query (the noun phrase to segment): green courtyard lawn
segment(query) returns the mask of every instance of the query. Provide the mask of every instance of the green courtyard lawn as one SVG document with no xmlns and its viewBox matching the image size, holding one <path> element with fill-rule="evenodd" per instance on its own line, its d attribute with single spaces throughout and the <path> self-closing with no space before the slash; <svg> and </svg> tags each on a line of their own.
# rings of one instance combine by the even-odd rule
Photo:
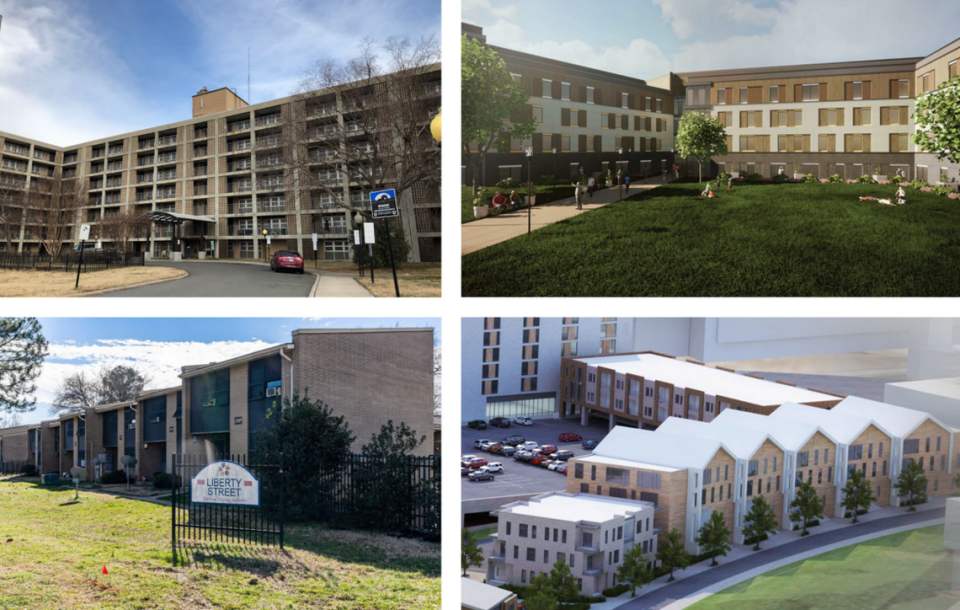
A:
<svg viewBox="0 0 960 610">
<path fill-rule="evenodd" d="M 417 540 L 313 526 L 287 527 L 286 550 L 258 546 L 214 545 L 193 552 L 193 566 L 171 567 L 170 507 L 81 491 L 81 503 L 72 503 L 74 492 L 66 487 L 45 488 L 37 484 L 0 480 L 0 609 L 113 609 L 246 608 L 295 609 L 303 608 L 400 610 L 440 608 L 440 545 Z M 110 575 L 100 574 L 105 563 Z"/>
<path fill-rule="evenodd" d="M 737 186 L 733 192 L 722 191 L 712 200 L 699 197 L 702 183 L 671 183 L 625 201 L 612 204 L 462 257 L 462 293 L 466 296 L 960 296 L 960 201 L 907 188 L 907 205 L 895 207 L 857 200 L 859 196 L 894 197 L 895 187 L 888 185 L 844 184 L 761 184 Z"/>
<path fill-rule="evenodd" d="M 954 606 L 960 598 L 951 592 L 952 560 L 950 553 L 943 548 L 944 526 L 933 526 L 889 536 L 822 554 L 813 558 L 791 564 L 731 587 L 689 607 L 694 610 L 945 610 Z"/>
<path fill-rule="evenodd" d="M 536 203 L 539 205 L 574 196 L 573 186 L 568 185 L 555 185 L 547 186 L 537 185 L 532 188 L 537 196 Z M 474 217 L 472 187 L 461 187 L 462 203 L 462 223 L 478 220 Z M 496 187 L 481 187 L 481 200 L 489 204 L 495 193 L 499 191 L 508 196 L 511 190 L 515 190 L 524 198 L 527 194 L 526 186 L 513 189 Z"/>
</svg>

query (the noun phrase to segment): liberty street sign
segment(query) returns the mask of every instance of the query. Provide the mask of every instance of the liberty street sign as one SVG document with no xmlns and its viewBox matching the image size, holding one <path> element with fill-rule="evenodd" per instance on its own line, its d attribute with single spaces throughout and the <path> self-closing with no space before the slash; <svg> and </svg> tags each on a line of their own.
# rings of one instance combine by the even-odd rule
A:
<svg viewBox="0 0 960 610">
<path fill-rule="evenodd" d="M 237 462 L 222 460 L 207 465 L 191 479 L 191 503 L 230 505 L 253 506 L 260 506 L 260 481 L 246 468 Z"/>
</svg>

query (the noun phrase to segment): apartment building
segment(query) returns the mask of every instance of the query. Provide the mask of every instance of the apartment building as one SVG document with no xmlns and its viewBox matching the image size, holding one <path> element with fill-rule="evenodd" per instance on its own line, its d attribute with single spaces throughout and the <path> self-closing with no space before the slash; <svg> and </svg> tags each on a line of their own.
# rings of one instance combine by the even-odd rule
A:
<svg viewBox="0 0 960 610">
<path fill-rule="evenodd" d="M 360 90 L 346 98 L 342 92 L 321 91 L 311 98 L 289 97 L 251 105 L 226 88 L 210 91 L 204 88 L 192 98 L 193 116 L 187 120 L 64 147 L 44 143 L 22 135 L 0 132 L 0 194 L 10 196 L 25 189 L 50 186 L 56 181 L 81 180 L 87 201 L 71 224 L 66 241 L 77 244 L 79 224 L 92 224 L 91 236 L 100 237 L 96 226 L 126 210 L 153 216 L 152 230 L 132 240 L 132 250 L 160 258 L 197 257 L 265 259 L 278 250 L 295 249 L 309 259 L 314 255 L 313 236 L 317 235 L 317 259 L 352 260 L 354 215 L 337 202 L 368 211 L 370 187 L 359 170 L 341 170 L 343 155 L 377 164 L 370 135 L 361 125 L 357 100 L 372 100 L 375 92 Z M 413 262 L 440 262 L 440 199 L 438 186 L 417 184 L 398 193 L 401 223 L 407 235 Z M 38 253 L 43 228 L 28 213 L 5 215 L 0 231 L 0 250 Z M 425 126 L 440 107 L 441 73 L 439 64 L 423 76 L 423 105 L 432 109 L 421 118 Z M 300 174 L 307 171 L 319 177 L 334 194 Z M 338 151 L 330 144 L 339 133 L 347 134 Z M 309 162 L 288 163 L 294 149 Z M 380 168 L 390 189 L 391 168 Z M 381 133 L 376 137 L 383 147 L 390 137 Z"/>
<path fill-rule="evenodd" d="M 529 585 L 538 573 L 549 573 L 555 563 L 562 560 L 568 564 L 582 595 L 595 595 L 616 584 L 616 572 L 628 551 L 639 545 L 654 566 L 659 528 L 654 526 L 654 504 L 578 493 L 549 493 L 524 501 L 507 504 L 494 513 L 498 518 L 498 531 L 493 536 L 493 552 L 487 559 L 487 584 L 496 585 L 510 584 L 517 586 Z"/>
<path fill-rule="evenodd" d="M 653 525 L 663 533 L 676 529 L 683 535 L 685 546 L 693 552 L 697 552 L 694 540 L 699 529 L 715 511 L 721 511 L 730 530 L 734 531 L 736 511 L 737 459 L 734 451 L 720 441 L 617 426 L 601 441 L 592 454 L 571 459 L 568 463 L 567 492 L 650 502 L 657 507 Z"/>
<path fill-rule="evenodd" d="M 652 86 L 645 81 L 496 46 L 487 45 L 501 57 L 513 76 L 530 93 L 529 102 L 521 112 L 536 123 L 536 131 L 530 139 L 512 141 L 509 151 L 490 150 L 480 170 L 480 184 L 490 185 L 508 177 L 526 182 L 531 175 L 535 182 L 547 175 L 564 180 L 581 173 L 595 176 L 608 170 L 615 175 L 619 169 L 626 175 L 661 175 L 663 169 L 673 166 L 674 128 L 674 97 L 670 90 Z M 463 23 L 461 33 L 485 43 L 482 28 Z M 464 158 L 461 173 L 462 184 L 472 184 L 473 166 Z M 525 155 L 528 148 L 532 149 L 532 158 Z"/>
<path fill-rule="evenodd" d="M 770 178 L 782 172 L 791 177 L 795 171 L 824 178 L 837 174 L 849 180 L 865 175 L 894 175 L 902 169 L 909 178 L 937 182 L 946 173 L 951 184 L 957 182 L 960 165 L 937 161 L 936 155 L 918 149 L 910 139 L 917 131 L 913 116 L 917 99 L 957 75 L 960 38 L 925 57 L 690 72 L 674 75 L 684 83 L 684 108 L 713 114 L 726 126 L 729 155 L 713 159 L 717 171 L 756 173 Z"/>
<path fill-rule="evenodd" d="M 467 578 L 461 578 L 461 610 L 516 610 L 517 604 L 517 594 Z"/>
<path fill-rule="evenodd" d="M 0 472 L 7 473 L 17 472 L 25 464 L 32 464 L 37 465 L 37 438 L 39 434 L 39 426 L 33 424 L 29 425 L 23 425 L 0 429 Z"/>
<path fill-rule="evenodd" d="M 641 352 L 562 358 L 560 381 L 559 410 L 562 417 L 580 413 L 582 424 L 592 415 L 606 416 L 611 428 L 618 423 L 654 429 L 672 416 L 708 422 L 728 408 L 763 414 L 770 414 L 783 403 L 794 402 L 823 408 L 835 406 L 843 397 L 825 391 L 800 388 L 785 382 L 773 382 L 752 374 L 739 374 L 729 369 L 708 366 L 691 359 L 681 359 L 655 352 Z"/>
</svg>

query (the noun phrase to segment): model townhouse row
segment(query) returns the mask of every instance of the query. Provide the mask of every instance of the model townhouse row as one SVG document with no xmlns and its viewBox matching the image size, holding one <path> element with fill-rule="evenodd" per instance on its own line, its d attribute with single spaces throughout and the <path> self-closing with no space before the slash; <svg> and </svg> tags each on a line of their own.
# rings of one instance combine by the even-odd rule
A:
<svg viewBox="0 0 960 610">
<path fill-rule="evenodd" d="M 125 455 L 136 457 L 135 476 L 149 480 L 158 472 L 172 472 L 173 455 L 193 455 L 212 460 L 222 456 L 255 454 L 257 433 L 268 425 L 267 413 L 297 392 L 325 402 L 337 414 L 344 415 L 356 439 L 352 449 L 358 452 L 387 421 L 402 422 L 429 439 L 414 452 L 420 455 L 433 454 L 433 329 L 413 329 L 295 330 L 289 342 L 225 361 L 183 367 L 180 386 L 143 392 L 135 401 L 97 406 L 41 423 L 0 430 L 0 461 L 9 472 L 28 462 L 44 473 L 69 473 L 71 467 L 84 467 L 90 480 L 106 471 L 123 468 L 120 458 Z"/>
<path fill-rule="evenodd" d="M 307 97 L 295 96 L 249 105 L 229 89 L 201 90 L 193 98 L 192 119 L 64 147 L 41 142 L 22 135 L 0 132 L 0 195 L 11 196 L 26 189 L 51 188 L 52 182 L 79 180 L 84 204 L 76 219 L 71 219 L 66 242 L 79 243 L 79 224 L 92 224 L 91 238 L 99 237 L 98 224 L 125 211 L 153 215 L 154 227 L 133 239 L 131 249 L 164 259 L 178 255 L 263 259 L 280 250 L 296 250 L 310 259 L 314 255 L 313 235 L 317 235 L 317 259 L 351 260 L 356 216 L 337 203 L 369 211 L 369 187 L 361 170 L 346 170 L 340 161 L 347 157 L 369 164 L 379 163 L 374 147 L 390 144 L 390 133 L 368 133 L 371 100 L 379 93 L 359 88 L 323 91 Z M 417 184 L 398 193 L 400 217 L 415 262 L 440 262 L 440 199 L 437 185 Z M 18 214 L 5 213 L 0 228 L 0 250 L 39 253 L 43 229 L 27 208 Z M 440 111 L 441 73 L 439 65 L 423 74 L 420 92 L 424 126 Z M 390 168 L 379 168 L 388 188 L 396 187 Z M 288 163 L 295 148 L 298 159 L 309 158 L 309 162 Z M 299 175 L 307 171 L 316 178 Z"/>
<path fill-rule="evenodd" d="M 641 170 L 644 162 L 657 173 L 660 166 L 672 166 L 675 127 L 686 110 L 696 110 L 716 117 L 726 126 L 728 155 L 715 158 L 709 176 L 719 171 L 754 173 L 767 177 L 798 172 L 824 178 L 837 174 L 851 180 L 864 175 L 893 175 L 902 170 L 911 179 L 955 184 L 960 178 L 960 165 L 941 161 L 928 151 L 918 150 L 911 138 L 918 130 L 913 118 L 917 100 L 958 75 L 959 38 L 925 57 L 674 73 L 643 81 L 495 47 L 509 68 L 531 91 L 530 107 L 539 124 L 534 140 L 533 179 L 547 172 L 566 178 L 576 164 L 593 171 L 615 167 L 620 158 L 610 152 L 624 147 L 624 165 L 632 174 Z M 509 154 L 502 150 L 488 156 L 481 183 L 490 185 L 508 175 L 526 180 L 526 160 L 521 151 L 528 143 L 515 141 Z M 484 41 L 482 29 L 463 23 L 462 33 Z M 697 173 L 696 161 L 675 159 L 691 176 Z M 551 156 L 559 155 L 557 172 L 549 172 Z M 469 163 L 464 163 L 464 184 L 471 180 Z M 586 110 L 586 125 L 579 123 L 582 110 Z M 583 96 L 584 89 L 598 91 L 591 97 Z M 553 83 L 561 82 L 559 93 L 555 94 Z M 648 129 L 647 117 L 653 121 L 654 131 Z"/>
<path fill-rule="evenodd" d="M 923 465 L 928 482 L 927 492 L 930 497 L 946 496 L 953 492 L 952 473 L 960 464 L 960 447 L 954 446 L 958 431 L 926 413 L 850 396 L 829 408 L 787 403 L 767 415 L 727 408 L 710 422 L 674 416 L 655 431 L 616 426 L 592 454 L 570 460 L 567 478 L 567 491 L 655 503 L 655 526 L 663 532 L 676 529 L 682 533 L 688 549 L 699 552 L 693 539 L 714 510 L 723 513 L 734 542 L 742 542 L 744 519 L 756 497 L 762 495 L 775 510 L 781 528 L 790 529 L 789 506 L 799 485 L 810 481 L 823 502 L 826 518 L 843 518 L 843 489 L 852 471 L 859 470 L 872 485 L 876 506 L 899 505 L 901 501 L 890 489 L 905 465 L 914 460 Z"/>
</svg>

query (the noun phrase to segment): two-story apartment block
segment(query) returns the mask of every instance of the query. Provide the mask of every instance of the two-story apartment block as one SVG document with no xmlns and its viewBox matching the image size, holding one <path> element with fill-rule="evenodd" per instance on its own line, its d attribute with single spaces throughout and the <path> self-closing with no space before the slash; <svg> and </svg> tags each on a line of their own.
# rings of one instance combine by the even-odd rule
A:
<svg viewBox="0 0 960 610">
<path fill-rule="evenodd" d="M 842 397 L 819 390 L 799 388 L 791 384 L 771 381 L 749 374 L 738 374 L 728 369 L 707 366 L 697 361 L 650 352 L 563 358 L 560 384 L 560 415 L 569 415 L 579 412 L 583 423 L 593 414 L 606 416 L 611 427 L 619 423 L 654 429 L 672 416 L 708 422 L 728 408 L 769 415 L 784 402 L 796 402 L 822 408 L 835 406 Z"/>
<path fill-rule="evenodd" d="M 369 213 L 370 176 L 375 170 L 344 169 L 343 158 L 357 159 L 350 167 L 381 163 L 371 139 L 386 145 L 393 138 L 392 132 L 367 133 L 370 124 L 361 117 L 374 98 L 374 91 L 360 88 L 322 91 L 310 96 L 294 96 L 250 105 L 229 89 L 201 90 L 192 99 L 193 118 L 68 146 L 51 145 L 22 135 L 0 132 L 0 195 L 16 200 L 17 193 L 51 187 L 55 182 L 78 181 L 85 200 L 76 217 L 68 219 L 67 242 L 78 243 L 79 224 L 91 224 L 91 237 L 110 243 L 98 230 L 104 221 L 129 212 L 153 217 L 152 229 L 132 239 L 130 249 L 163 259 L 177 256 L 264 259 L 277 250 L 296 250 L 311 259 L 317 237 L 317 259 L 351 260 L 356 216 L 340 203 Z M 440 262 L 440 188 L 432 184 L 417 183 L 397 193 L 401 218 L 414 262 Z M 40 252 L 43 228 L 27 208 L 17 214 L 5 214 L 0 227 L 0 251 Z M 407 96 L 422 95 L 423 116 L 418 118 L 425 126 L 440 108 L 440 65 L 423 73 L 421 89 L 409 88 Z M 377 168 L 386 188 L 395 187 L 396 172 L 388 167 Z"/>
<path fill-rule="evenodd" d="M 658 529 L 654 524 L 654 505 L 648 502 L 633 501 L 580 493 L 549 493 L 525 501 L 508 504 L 498 509 L 498 532 L 494 535 L 493 552 L 487 559 L 487 582 L 493 585 L 511 584 L 521 586 L 530 583 L 537 573 L 549 573 L 555 563 L 562 560 L 569 565 L 583 595 L 594 595 L 616 584 L 616 571 L 623 562 L 625 554 L 638 545 L 653 566 L 655 562 Z"/>
<path fill-rule="evenodd" d="M 653 86 L 642 80 L 490 45 L 499 55 L 515 78 L 529 93 L 529 102 L 521 112 L 536 123 L 536 132 L 527 140 L 513 139 L 509 150 L 494 150 L 488 153 L 481 168 L 480 184 L 493 184 L 508 177 L 526 182 L 528 178 L 527 148 L 531 151 L 529 174 L 535 182 L 547 174 L 561 180 L 579 174 L 596 176 L 609 170 L 613 174 L 657 176 L 673 164 L 674 127 L 673 96 L 669 90 Z M 462 23 L 463 34 L 484 42 L 482 28 Z M 465 158 L 461 178 L 463 184 L 473 183 L 472 166 Z"/>
</svg>

